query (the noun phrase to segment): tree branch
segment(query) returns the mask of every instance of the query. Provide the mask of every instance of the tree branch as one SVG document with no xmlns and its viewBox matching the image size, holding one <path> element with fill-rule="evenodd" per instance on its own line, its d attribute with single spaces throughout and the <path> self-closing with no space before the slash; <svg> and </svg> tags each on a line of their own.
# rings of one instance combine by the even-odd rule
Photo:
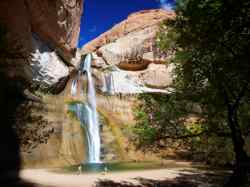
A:
<svg viewBox="0 0 250 187">
<path fill-rule="evenodd" d="M 247 89 L 249 83 L 247 81 L 238 95 L 238 97 L 237 97 L 235 102 L 232 107 L 233 112 L 235 112 L 235 111 L 238 107 L 241 100 L 244 96 L 245 92 Z"/>
</svg>

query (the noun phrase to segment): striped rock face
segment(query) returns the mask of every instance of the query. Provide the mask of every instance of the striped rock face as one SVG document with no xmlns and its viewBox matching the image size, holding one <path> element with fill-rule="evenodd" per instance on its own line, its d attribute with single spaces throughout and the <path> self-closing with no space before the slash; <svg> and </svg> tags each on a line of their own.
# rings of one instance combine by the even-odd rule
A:
<svg viewBox="0 0 250 187">
<path fill-rule="evenodd" d="M 174 53 L 173 51 L 168 51 L 163 54 L 156 46 L 156 37 L 162 22 L 167 19 L 174 19 L 176 14 L 172 11 L 167 11 L 160 9 L 156 9 L 154 10 L 147 10 L 131 14 L 127 19 L 116 25 L 111 29 L 85 45 L 81 50 L 81 54 L 92 52 L 94 57 L 92 64 L 93 68 L 95 68 L 94 73 L 100 85 L 102 85 L 102 90 L 113 94 L 118 93 L 129 93 L 158 92 L 168 92 L 165 90 L 172 82 L 172 71 L 174 67 L 171 66 L 166 63 L 168 60 Z"/>
</svg>

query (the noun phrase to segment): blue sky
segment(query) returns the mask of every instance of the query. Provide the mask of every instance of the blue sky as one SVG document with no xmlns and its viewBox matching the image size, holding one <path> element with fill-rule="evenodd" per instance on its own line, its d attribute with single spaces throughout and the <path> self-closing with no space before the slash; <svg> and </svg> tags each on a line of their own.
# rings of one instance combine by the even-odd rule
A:
<svg viewBox="0 0 250 187">
<path fill-rule="evenodd" d="M 109 29 L 114 25 L 120 22 L 126 18 L 130 13 L 138 11 L 147 9 L 162 8 L 169 9 L 174 5 L 174 0 L 84 0 L 84 11 L 83 15 L 81 19 L 81 29 L 78 47 L 80 47 L 89 41 L 90 41 Z"/>
</svg>

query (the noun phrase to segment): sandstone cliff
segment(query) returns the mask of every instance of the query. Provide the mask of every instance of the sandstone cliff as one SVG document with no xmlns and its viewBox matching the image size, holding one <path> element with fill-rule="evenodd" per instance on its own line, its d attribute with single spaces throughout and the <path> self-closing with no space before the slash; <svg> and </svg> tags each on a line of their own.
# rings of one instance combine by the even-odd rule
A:
<svg viewBox="0 0 250 187">
<path fill-rule="evenodd" d="M 159 50 L 156 45 L 156 39 L 160 24 L 163 20 L 170 19 L 174 19 L 175 13 L 171 11 L 167 11 L 160 9 L 154 10 L 146 10 L 131 14 L 127 19 L 116 25 L 110 30 L 106 32 L 87 44 L 82 48 L 81 53 L 93 52 L 94 62 L 93 60 L 94 73 L 99 83 L 100 87 L 104 92 L 108 92 L 112 94 L 117 93 L 127 93 L 158 92 L 167 92 L 165 89 L 171 84 L 172 78 L 171 72 L 174 66 L 166 65 L 167 60 L 174 54 L 171 50 L 163 54 Z"/>
<path fill-rule="evenodd" d="M 172 19 L 176 16 L 172 11 L 158 10 L 147 10 L 131 14 L 128 18 L 84 46 L 80 51 L 79 56 L 88 53 L 92 53 L 93 60 L 92 63 L 92 73 L 95 78 L 98 91 L 97 96 L 97 107 L 99 114 L 107 121 L 102 126 L 101 136 L 102 144 L 102 159 L 106 161 L 123 160 L 151 160 L 158 159 L 157 155 L 149 153 L 146 155 L 136 149 L 133 143 L 133 136 L 132 127 L 135 122 L 134 113 L 134 107 L 140 102 L 135 95 L 139 93 L 156 92 L 167 93 L 172 82 L 173 76 L 172 74 L 173 66 L 167 63 L 173 52 L 169 51 L 162 53 L 157 49 L 156 42 L 157 34 L 160 28 L 160 23 L 166 19 Z M 77 90 L 76 98 L 71 99 L 75 101 L 82 100 L 81 95 L 79 90 Z M 68 83 L 73 85 L 73 79 Z M 79 81 L 79 87 L 84 84 Z"/>
<path fill-rule="evenodd" d="M 171 11 L 167 11 L 160 9 L 157 9 L 153 10 L 145 10 L 134 13 L 128 16 L 128 18 L 120 23 L 116 25 L 110 30 L 104 33 L 84 46 L 84 49 L 90 51 L 95 51 L 106 44 L 110 43 L 114 41 L 119 38 L 123 37 L 131 33 L 135 32 L 140 31 L 146 28 L 151 27 L 157 26 L 160 22 L 166 19 L 172 19 L 175 15 L 175 13 Z"/>
<path fill-rule="evenodd" d="M 79 151 L 75 151 L 76 147 L 72 141 L 67 139 L 67 133 L 75 131 L 75 128 L 65 127 L 63 123 L 58 123 L 58 119 L 47 119 L 48 111 L 45 115 L 41 109 L 42 105 L 46 108 L 50 106 L 48 103 L 39 103 L 40 99 L 26 91 L 33 88 L 36 90 L 41 89 L 55 93 L 60 92 L 66 83 L 70 72 L 70 60 L 74 55 L 80 28 L 80 21 L 83 8 L 83 0 L 0 0 L 0 96 L 1 116 L 0 135 L 1 143 L 0 147 L 2 152 L 0 158 L 2 165 L 0 173 L 6 175 L 1 175 L 1 181 L 8 181 L 8 173 L 11 173 L 12 184 L 14 177 L 18 178 L 18 171 L 20 168 L 20 146 L 22 151 L 26 144 L 31 144 L 35 150 L 34 155 L 26 155 L 26 157 L 34 160 L 28 164 L 34 164 L 36 160 L 41 160 L 46 162 L 46 158 L 52 162 L 54 158 L 57 159 L 59 154 L 69 154 L 73 151 L 76 157 L 83 159 L 83 152 Z M 39 111 L 34 115 L 32 112 L 36 107 L 37 106 Z M 82 147 L 83 142 L 80 138 L 78 146 Z M 45 141 L 54 143 L 47 145 Z M 57 148 L 59 149 L 52 149 L 54 144 Z M 15 136 L 18 134 L 20 140 Z M 20 137 L 20 134 L 24 136 L 24 138 Z M 13 127 L 17 128 L 13 130 Z"/>
<path fill-rule="evenodd" d="M 22 163 L 23 167 L 36 168 L 41 168 L 60 167 L 78 164 L 86 160 L 87 151 L 86 142 L 86 138 L 80 123 L 68 110 L 68 105 L 65 101 L 64 95 L 44 95 L 42 98 L 43 103 L 25 103 L 31 107 L 28 111 L 19 111 L 17 114 L 25 116 L 23 126 L 17 125 L 15 129 L 19 136 L 21 148 Z"/>
<path fill-rule="evenodd" d="M 4 33 L 2 33 L 4 40 L 4 46 L 2 46 L 1 55 L 1 73 L 5 75 L 8 80 L 21 81 L 21 84 L 27 83 L 33 86 L 49 89 L 56 85 L 59 82 L 66 79 L 69 74 L 69 70 L 65 62 L 70 60 L 74 56 L 75 50 L 77 44 L 80 27 L 80 22 L 83 6 L 83 0 L 53 0 L 55 1 L 45 0 L 41 1 L 37 0 L 2 0 L 0 3 L 0 25 Z"/>
</svg>

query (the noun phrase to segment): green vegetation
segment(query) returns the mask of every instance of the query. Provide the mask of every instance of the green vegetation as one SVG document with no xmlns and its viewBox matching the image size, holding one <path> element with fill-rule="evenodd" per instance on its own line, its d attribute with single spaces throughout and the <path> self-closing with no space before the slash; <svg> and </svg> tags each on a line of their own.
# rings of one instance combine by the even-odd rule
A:
<svg viewBox="0 0 250 187">
<path fill-rule="evenodd" d="M 80 100 L 72 99 L 69 99 L 65 100 L 65 103 L 69 105 L 81 104 L 85 104 Z"/>
<path fill-rule="evenodd" d="M 201 117 L 202 114 L 197 111 L 200 108 L 197 103 L 191 103 L 191 101 L 185 100 L 181 94 L 178 99 L 175 94 L 167 95 L 143 94 L 138 97 L 142 101 L 135 111 L 136 121 L 137 122 L 134 128 L 135 138 L 136 143 L 140 149 L 156 151 L 160 151 L 164 149 L 174 150 L 178 157 L 183 158 L 190 158 L 196 161 L 203 161 L 214 166 L 230 164 L 232 162 L 234 155 L 231 141 L 227 134 L 223 131 L 227 129 L 216 128 L 212 125 L 208 125 L 207 120 Z M 227 146 L 224 145 L 227 141 Z M 221 135 L 226 135 L 225 137 Z"/>
<path fill-rule="evenodd" d="M 67 113 L 70 118 L 70 119 L 74 120 L 78 120 L 78 119 L 74 111 L 70 110 L 67 110 Z"/>
<path fill-rule="evenodd" d="M 67 112 L 68 116 L 73 120 L 75 120 L 80 121 L 80 120 L 77 115 L 75 107 L 75 105 L 79 104 L 84 105 L 84 103 L 80 101 L 74 100 L 70 100 L 66 102 L 64 103 L 66 103 L 68 107 Z"/>
<path fill-rule="evenodd" d="M 154 162 L 148 161 L 150 162 L 117 162 L 101 164 L 83 164 L 82 166 L 83 170 L 83 174 L 85 172 L 89 173 L 90 172 L 103 172 L 105 167 L 107 167 L 109 172 L 126 171 L 138 170 L 157 169 L 164 168 L 166 167 L 159 162 Z M 54 171 L 56 172 L 71 173 L 78 172 L 78 166 L 80 165 L 76 165 L 74 166 L 70 166 Z M 175 164 L 173 167 L 177 167 Z"/>
<path fill-rule="evenodd" d="M 137 114 L 138 123 L 135 131 L 139 138 L 139 143 L 146 144 L 143 146 L 149 148 L 156 147 L 164 147 L 173 145 L 193 150 L 197 153 L 202 150 L 203 160 L 205 155 L 209 160 L 218 157 L 228 157 L 225 159 L 234 163 L 234 173 L 226 186 L 243 186 L 247 181 L 247 175 L 250 171 L 250 159 L 244 148 L 246 136 L 249 136 L 250 106 L 250 64 L 249 60 L 250 38 L 250 2 L 242 0 L 232 0 L 228 1 L 214 0 L 178 0 L 176 8 L 177 15 L 175 20 L 166 21 L 162 27 L 157 42 L 160 49 L 164 51 L 171 50 L 175 50 L 175 56 L 172 60 L 176 68 L 175 71 L 176 76 L 173 84 L 174 92 L 166 96 L 158 95 L 145 95 L 141 96 L 143 101 Z"/>
</svg>

